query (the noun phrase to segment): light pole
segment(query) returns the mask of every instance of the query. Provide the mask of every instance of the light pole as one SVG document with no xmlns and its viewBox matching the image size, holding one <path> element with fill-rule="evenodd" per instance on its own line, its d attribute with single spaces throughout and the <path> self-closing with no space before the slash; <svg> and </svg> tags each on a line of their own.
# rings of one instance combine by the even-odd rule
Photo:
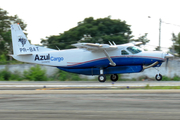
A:
<svg viewBox="0 0 180 120">
<path fill-rule="evenodd" d="M 161 25 L 162 21 L 160 17 L 159 20 L 159 44 L 158 48 L 159 46 L 158 50 L 161 51 Z M 151 18 L 151 16 L 148 16 L 148 18 Z"/>
<path fill-rule="evenodd" d="M 161 51 L 161 25 L 162 21 L 160 17 L 159 22 L 159 51 Z"/>
</svg>

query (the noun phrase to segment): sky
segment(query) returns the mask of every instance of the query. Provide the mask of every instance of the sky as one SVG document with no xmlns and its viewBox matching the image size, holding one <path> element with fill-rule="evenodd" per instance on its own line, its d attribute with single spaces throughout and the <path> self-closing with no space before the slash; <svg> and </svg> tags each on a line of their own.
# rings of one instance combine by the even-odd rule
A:
<svg viewBox="0 0 180 120">
<path fill-rule="evenodd" d="M 178 34 L 180 31 L 180 23 L 180 18 L 179 13 L 180 9 L 179 5 L 180 1 L 178 0 L 0 0 L 0 8 L 5 10 L 11 15 L 18 15 L 18 17 L 24 21 L 27 25 L 26 29 L 28 34 L 27 38 L 31 40 L 32 44 L 40 44 L 41 38 L 45 39 L 46 36 L 57 35 L 74 27 L 76 27 L 78 22 L 83 21 L 86 17 L 102 18 L 106 17 L 111 16 L 112 19 L 120 19 L 126 21 L 127 24 L 131 25 L 132 35 L 136 38 L 148 32 L 147 38 L 151 41 L 148 44 L 148 48 L 153 49 L 151 48 L 159 45 L 159 19 L 163 20 L 162 21 L 161 28 L 161 45 L 163 49 L 170 47 L 172 44 L 171 37 L 172 39 L 172 33 Z M 170 23 L 172 24 L 165 24 Z"/>
</svg>

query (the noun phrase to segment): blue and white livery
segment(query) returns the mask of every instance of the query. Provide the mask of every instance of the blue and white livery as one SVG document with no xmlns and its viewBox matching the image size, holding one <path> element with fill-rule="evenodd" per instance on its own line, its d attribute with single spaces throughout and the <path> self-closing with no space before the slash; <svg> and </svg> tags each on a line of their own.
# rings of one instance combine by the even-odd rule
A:
<svg viewBox="0 0 180 120">
<path fill-rule="evenodd" d="M 132 43 L 117 45 L 113 42 L 113 43 L 109 42 L 111 45 L 105 44 L 82 43 L 72 44 L 77 49 L 57 50 L 52 49 L 31 45 L 18 24 L 11 25 L 11 29 L 13 48 L 13 53 L 12 57 L 17 60 L 24 62 L 44 65 L 53 66 L 65 71 L 79 74 L 90 75 L 99 75 L 98 79 L 101 83 L 106 81 L 106 74 L 111 74 L 111 81 L 118 81 L 118 74 L 127 73 L 134 73 L 141 72 L 145 69 L 152 67 L 160 67 L 163 62 L 168 58 L 174 57 L 172 55 L 161 52 L 154 51 L 150 52 L 141 50 L 141 48 L 134 46 L 140 43 Z M 162 79 L 162 75 L 158 73 L 156 76 L 157 81 Z"/>
</svg>

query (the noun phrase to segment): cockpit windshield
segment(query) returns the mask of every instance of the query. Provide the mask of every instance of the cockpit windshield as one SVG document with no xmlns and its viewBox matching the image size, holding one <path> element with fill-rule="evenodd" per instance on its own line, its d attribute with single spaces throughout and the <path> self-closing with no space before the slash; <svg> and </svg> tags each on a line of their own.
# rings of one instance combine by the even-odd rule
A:
<svg viewBox="0 0 180 120">
<path fill-rule="evenodd" d="M 136 54 L 141 52 L 143 51 L 139 48 L 135 46 L 129 46 L 131 47 L 127 47 L 127 50 L 133 54 Z"/>
</svg>

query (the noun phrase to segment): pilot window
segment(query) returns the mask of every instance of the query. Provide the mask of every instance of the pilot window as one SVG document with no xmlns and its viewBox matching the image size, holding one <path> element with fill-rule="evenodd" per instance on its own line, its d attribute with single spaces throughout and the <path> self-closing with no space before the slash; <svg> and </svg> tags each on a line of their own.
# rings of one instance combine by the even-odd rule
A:
<svg viewBox="0 0 180 120">
<path fill-rule="evenodd" d="M 129 55 L 129 53 L 127 51 L 123 50 L 121 51 L 121 55 Z"/>
<path fill-rule="evenodd" d="M 142 49 L 141 51 L 138 47 L 132 46 L 130 47 L 128 47 L 127 50 L 133 54 L 136 54 L 142 51 Z"/>
</svg>

